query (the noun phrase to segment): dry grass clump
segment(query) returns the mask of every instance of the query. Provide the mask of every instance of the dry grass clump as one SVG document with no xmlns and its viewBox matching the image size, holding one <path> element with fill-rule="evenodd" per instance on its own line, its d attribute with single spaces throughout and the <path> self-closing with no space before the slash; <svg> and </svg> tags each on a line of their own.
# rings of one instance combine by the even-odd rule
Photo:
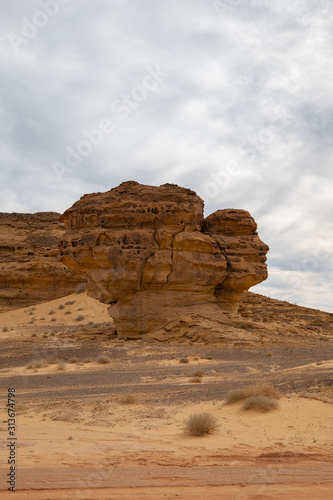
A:
<svg viewBox="0 0 333 500">
<path fill-rule="evenodd" d="M 84 316 L 80 314 L 81 315 L 78 315 L 75 319 L 76 321 L 80 321 L 84 320 Z"/>
<path fill-rule="evenodd" d="M 258 396 L 252 396 L 244 400 L 242 407 L 244 410 L 255 409 L 256 409 L 264 411 L 269 411 L 278 408 L 278 404 L 277 400 L 271 397 L 264 396 L 260 395 L 256 395 Z"/>
<path fill-rule="evenodd" d="M 88 357 L 86 357 L 83 361 L 83 363 L 91 363 L 92 361 L 92 359 Z"/>
<path fill-rule="evenodd" d="M 84 283 L 82 283 L 78 285 L 75 291 L 76 294 L 79 294 L 85 292 L 86 286 L 86 284 Z"/>
<path fill-rule="evenodd" d="M 68 361 L 73 364 L 79 363 L 78 362 L 78 358 L 74 357 L 73 357 Z"/>
<path fill-rule="evenodd" d="M 193 375 L 193 377 L 203 377 L 204 373 L 202 370 L 196 370 Z"/>
<path fill-rule="evenodd" d="M 27 369 L 35 369 L 42 368 L 48 366 L 48 362 L 44 360 L 33 360 L 29 362 L 28 362 L 26 366 Z"/>
<path fill-rule="evenodd" d="M 126 393 L 119 398 L 120 403 L 125 405 L 126 404 L 136 404 L 138 401 L 138 399 L 136 395 L 132 393 Z"/>
<path fill-rule="evenodd" d="M 68 301 L 64 304 L 67 305 L 72 305 L 77 301 L 74 300 L 72 301 Z"/>
<path fill-rule="evenodd" d="M 62 371 L 66 370 L 66 363 L 64 361 L 60 360 L 57 365 L 57 370 Z"/>
<path fill-rule="evenodd" d="M 179 360 L 179 362 L 184 364 L 189 363 L 189 359 L 186 357 L 182 358 Z"/>
<path fill-rule="evenodd" d="M 97 363 L 102 364 L 107 364 L 111 362 L 111 360 L 108 356 L 104 355 L 102 355 L 97 358 Z"/>
<path fill-rule="evenodd" d="M 218 428 L 218 424 L 215 417 L 208 413 L 199 413 L 197 414 L 192 414 L 187 420 L 184 425 L 184 432 L 186 432 L 193 436 L 200 436 L 206 434 L 212 434 L 216 432 Z"/>
<path fill-rule="evenodd" d="M 201 383 L 202 381 L 202 377 L 195 376 L 189 379 L 189 383 Z"/>
<path fill-rule="evenodd" d="M 71 314 L 72 312 L 68 310 L 69 311 L 65 311 L 65 314 Z"/>
<path fill-rule="evenodd" d="M 48 314 L 51 315 L 55 314 L 55 311 L 54 310 L 50 310 Z"/>
<path fill-rule="evenodd" d="M 60 304 L 58 307 L 58 309 L 62 310 L 66 307 L 62 304 Z"/>
<path fill-rule="evenodd" d="M 53 322 L 57 321 L 56 317 L 52 317 L 51 320 L 51 322 Z"/>
<path fill-rule="evenodd" d="M 252 386 L 248 386 L 241 388 L 232 390 L 228 392 L 225 398 L 226 403 L 229 404 L 249 398 L 256 396 L 263 396 L 268 398 L 279 399 L 281 396 L 278 390 L 274 388 L 275 387 L 268 383 L 264 383 L 258 384 Z"/>
</svg>

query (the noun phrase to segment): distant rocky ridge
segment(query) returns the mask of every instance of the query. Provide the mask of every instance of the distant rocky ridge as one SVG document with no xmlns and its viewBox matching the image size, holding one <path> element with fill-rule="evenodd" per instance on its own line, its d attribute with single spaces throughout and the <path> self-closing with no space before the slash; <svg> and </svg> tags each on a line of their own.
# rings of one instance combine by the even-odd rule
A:
<svg viewBox="0 0 333 500">
<path fill-rule="evenodd" d="M 170 184 L 154 187 L 128 181 L 107 192 L 85 195 L 59 218 L 68 229 L 60 238 L 61 261 L 88 281 L 88 294 L 101 301 L 110 304 L 109 311 L 115 322 L 118 335 L 132 338 L 154 333 L 155 338 L 168 338 L 178 332 L 188 332 L 188 338 L 196 340 L 207 335 L 218 338 L 225 325 L 231 325 L 238 321 L 230 316 L 237 313 L 242 293 L 267 278 L 266 255 L 268 248 L 259 238 L 255 221 L 246 210 L 227 209 L 218 211 L 203 219 L 203 200 L 189 189 Z"/>
<path fill-rule="evenodd" d="M 81 277 L 71 271 L 58 260 L 59 252 L 57 241 L 65 230 L 65 226 L 59 220 L 59 214 L 52 212 L 42 212 L 34 214 L 14 213 L 0 213 L 0 312 L 28 306 L 67 295 L 73 293 L 82 281 Z"/>
</svg>

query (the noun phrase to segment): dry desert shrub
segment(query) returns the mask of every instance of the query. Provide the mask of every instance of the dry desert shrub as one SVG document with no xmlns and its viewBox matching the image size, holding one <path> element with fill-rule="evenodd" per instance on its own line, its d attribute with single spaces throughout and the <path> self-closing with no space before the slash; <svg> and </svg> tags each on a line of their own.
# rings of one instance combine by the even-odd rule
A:
<svg viewBox="0 0 333 500">
<path fill-rule="evenodd" d="M 252 396 L 245 399 L 243 403 L 242 408 L 245 410 L 254 409 L 258 409 L 264 411 L 269 411 L 278 408 L 278 404 L 277 400 L 271 397 L 264 396 L 260 395 L 256 395 L 258 396 Z"/>
<path fill-rule="evenodd" d="M 184 364 L 189 363 L 189 359 L 185 357 L 183 359 L 182 357 L 179 361 L 179 362 Z"/>
<path fill-rule="evenodd" d="M 62 310 L 66 307 L 62 304 L 60 304 L 58 307 L 58 309 Z"/>
<path fill-rule="evenodd" d="M 83 361 L 83 363 L 91 363 L 92 361 L 92 359 L 88 357 L 86 357 Z"/>
<path fill-rule="evenodd" d="M 85 292 L 86 286 L 86 284 L 84 283 L 82 283 L 78 285 L 75 291 L 76 294 L 79 294 Z"/>
<path fill-rule="evenodd" d="M 57 321 L 56 317 L 52 317 L 51 320 L 53 322 Z"/>
<path fill-rule="evenodd" d="M 204 373 L 202 370 L 196 370 L 193 375 L 193 377 L 203 377 Z"/>
<path fill-rule="evenodd" d="M 3 332 L 7 332 L 8 331 L 8 327 L 7 326 L 3 326 L 2 330 Z"/>
<path fill-rule="evenodd" d="M 84 316 L 82 315 L 78 315 L 75 319 L 76 321 L 80 321 L 84 320 Z"/>
<path fill-rule="evenodd" d="M 57 370 L 62 371 L 66 370 L 66 364 L 65 362 L 60 360 L 57 365 Z"/>
<path fill-rule="evenodd" d="M 69 311 L 65 311 L 65 314 L 71 314 L 73 312 Z"/>
<path fill-rule="evenodd" d="M 78 363 L 78 358 L 74 357 L 72 357 L 69 362 L 74 364 Z"/>
<path fill-rule="evenodd" d="M 54 310 L 50 310 L 48 314 L 51 315 L 55 314 L 55 311 Z"/>
<path fill-rule="evenodd" d="M 107 364 L 111 362 L 111 360 L 108 356 L 104 355 L 102 355 L 97 358 L 97 363 L 102 364 Z"/>
<path fill-rule="evenodd" d="M 251 397 L 258 396 L 263 396 L 268 398 L 279 399 L 281 396 L 278 390 L 274 388 L 275 387 L 268 383 L 264 383 L 258 384 L 252 386 L 248 386 L 241 388 L 232 390 L 228 392 L 225 398 L 226 403 L 229 404 L 239 401 L 244 400 Z"/>
<path fill-rule="evenodd" d="M 67 305 L 72 305 L 77 301 L 74 300 L 72 301 L 68 301 L 64 304 Z"/>
<path fill-rule="evenodd" d="M 208 413 L 197 413 L 199 414 L 194 414 L 190 416 L 187 420 L 184 425 L 184 431 L 188 433 L 193 436 L 200 436 L 206 434 L 211 434 L 215 433 L 218 429 L 218 425 L 217 421 L 215 417 Z"/>
<path fill-rule="evenodd" d="M 126 393 L 119 398 L 120 403 L 125 405 L 132 404 L 136 404 L 138 401 L 138 399 L 136 395 L 132 393 Z"/>
<path fill-rule="evenodd" d="M 26 366 L 27 369 L 35 369 L 42 368 L 48 366 L 48 362 L 44 360 L 33 360 L 29 362 L 28 362 Z"/>
<path fill-rule="evenodd" d="M 198 376 L 193 376 L 195 377 L 190 378 L 189 383 L 200 383 L 202 382 L 202 378 Z"/>
</svg>

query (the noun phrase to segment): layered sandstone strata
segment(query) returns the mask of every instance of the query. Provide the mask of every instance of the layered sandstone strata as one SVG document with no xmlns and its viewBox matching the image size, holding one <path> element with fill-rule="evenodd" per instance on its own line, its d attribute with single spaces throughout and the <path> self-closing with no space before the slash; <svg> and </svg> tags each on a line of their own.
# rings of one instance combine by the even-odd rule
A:
<svg viewBox="0 0 333 500">
<path fill-rule="evenodd" d="M 107 192 L 85 195 L 61 216 L 61 221 L 67 226 L 67 231 L 60 239 L 59 243 L 62 262 L 88 280 L 88 294 L 110 305 L 109 311 L 115 322 L 119 336 L 133 337 L 154 332 L 163 335 L 181 328 L 187 328 L 194 334 L 190 338 L 200 336 L 200 330 L 215 328 L 218 332 L 220 321 L 227 321 L 223 312 L 237 313 L 240 298 L 243 291 L 267 278 L 266 255 L 268 248 L 258 237 L 256 224 L 248 212 L 241 210 L 220 210 L 204 219 L 203 214 L 203 201 L 191 190 L 170 184 L 154 187 L 128 181 Z"/>
<path fill-rule="evenodd" d="M 59 252 L 57 241 L 66 228 L 59 220 L 59 214 L 51 212 L 33 214 L 15 213 L 0 213 L 0 311 L 23 307 L 64 296 L 74 292 L 82 281 L 80 276 L 72 272 L 58 260 Z"/>
</svg>

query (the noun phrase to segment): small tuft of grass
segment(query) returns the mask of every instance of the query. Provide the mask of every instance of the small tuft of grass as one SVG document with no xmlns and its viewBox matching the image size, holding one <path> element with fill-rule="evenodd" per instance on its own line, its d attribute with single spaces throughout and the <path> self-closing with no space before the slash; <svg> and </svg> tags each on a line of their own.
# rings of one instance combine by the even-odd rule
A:
<svg viewBox="0 0 333 500">
<path fill-rule="evenodd" d="M 71 314 L 72 312 L 68 310 L 67 312 L 66 310 L 64 314 Z"/>
<path fill-rule="evenodd" d="M 138 399 L 136 395 L 132 393 L 127 393 L 123 395 L 122 395 L 119 400 L 121 404 L 127 405 L 130 404 L 136 404 L 138 401 Z"/>
<path fill-rule="evenodd" d="M 56 317 L 52 317 L 51 320 L 51 322 L 56 322 L 57 321 Z"/>
<path fill-rule="evenodd" d="M 74 319 L 77 321 L 81 321 L 85 319 L 83 315 L 79 315 Z"/>
<path fill-rule="evenodd" d="M 35 370 L 39 368 L 43 368 L 47 366 L 48 366 L 48 362 L 44 360 L 33 360 L 29 362 L 28 362 L 26 366 L 27 369 L 35 369 Z"/>
<path fill-rule="evenodd" d="M 187 420 L 184 424 L 184 429 L 183 427 L 184 432 L 188 433 L 193 436 L 200 436 L 206 434 L 211 434 L 215 433 L 218 429 L 218 424 L 216 418 L 212 415 L 208 413 L 200 413 L 196 414 L 192 414 Z"/>
<path fill-rule="evenodd" d="M 179 360 L 179 363 L 183 363 L 184 364 L 189 363 L 189 359 L 186 357 L 182 358 Z"/>
<path fill-rule="evenodd" d="M 272 398 L 277 400 L 281 398 L 281 395 L 278 390 L 274 388 L 275 387 L 268 383 L 264 383 L 258 384 L 252 386 L 248 386 L 241 388 L 232 390 L 228 392 L 225 398 L 226 403 L 229 404 L 239 401 L 244 400 L 251 397 L 258 396 L 263 396 L 268 398 Z"/>
<path fill-rule="evenodd" d="M 193 377 L 203 377 L 204 373 L 202 370 L 196 370 L 193 375 Z"/>
<path fill-rule="evenodd" d="M 34 313 L 35 312 L 31 311 L 30 310 L 29 315 L 33 315 Z"/>
<path fill-rule="evenodd" d="M 277 400 L 271 397 L 270 397 L 259 395 L 255 396 L 252 396 L 244 400 L 242 407 L 245 410 L 256 409 L 264 411 L 269 411 L 278 408 L 278 404 Z"/>
<path fill-rule="evenodd" d="M 60 360 L 57 365 L 57 370 L 62 371 L 66 370 L 66 364 L 65 362 Z"/>
<path fill-rule="evenodd" d="M 27 323 L 30 324 L 34 324 L 35 320 L 33 319 L 32 319 Z"/>
<path fill-rule="evenodd" d="M 200 377 L 193 377 L 189 379 L 189 382 L 192 383 L 200 383 L 202 382 L 202 378 Z"/>
<path fill-rule="evenodd" d="M 88 357 L 86 357 L 83 361 L 83 363 L 91 363 L 92 361 L 92 359 Z"/>
<path fill-rule="evenodd" d="M 72 301 L 68 301 L 64 304 L 67 305 L 72 305 L 77 301 L 74 300 Z"/>
<path fill-rule="evenodd" d="M 2 330 L 3 332 L 7 332 L 8 331 L 8 327 L 7 326 L 3 326 Z"/>
<path fill-rule="evenodd" d="M 213 357 L 211 356 L 206 356 L 206 359 L 209 360 L 213 360 Z"/>
<path fill-rule="evenodd" d="M 86 283 L 82 283 L 78 285 L 75 291 L 76 294 L 79 294 L 85 292 L 86 287 Z"/>
<path fill-rule="evenodd" d="M 98 362 L 96 363 L 103 364 L 107 364 L 111 363 L 111 359 L 107 356 L 106 355 L 102 355 L 98 357 L 96 361 Z"/>
<path fill-rule="evenodd" d="M 48 314 L 51 315 L 55 314 L 55 311 L 54 310 L 50 310 Z"/>
<path fill-rule="evenodd" d="M 61 303 L 58 307 L 59 310 L 63 310 L 65 307 L 66 306 L 62 304 Z"/>
<path fill-rule="evenodd" d="M 78 358 L 74 357 L 72 357 L 69 362 L 74 364 L 78 363 Z"/>
</svg>

